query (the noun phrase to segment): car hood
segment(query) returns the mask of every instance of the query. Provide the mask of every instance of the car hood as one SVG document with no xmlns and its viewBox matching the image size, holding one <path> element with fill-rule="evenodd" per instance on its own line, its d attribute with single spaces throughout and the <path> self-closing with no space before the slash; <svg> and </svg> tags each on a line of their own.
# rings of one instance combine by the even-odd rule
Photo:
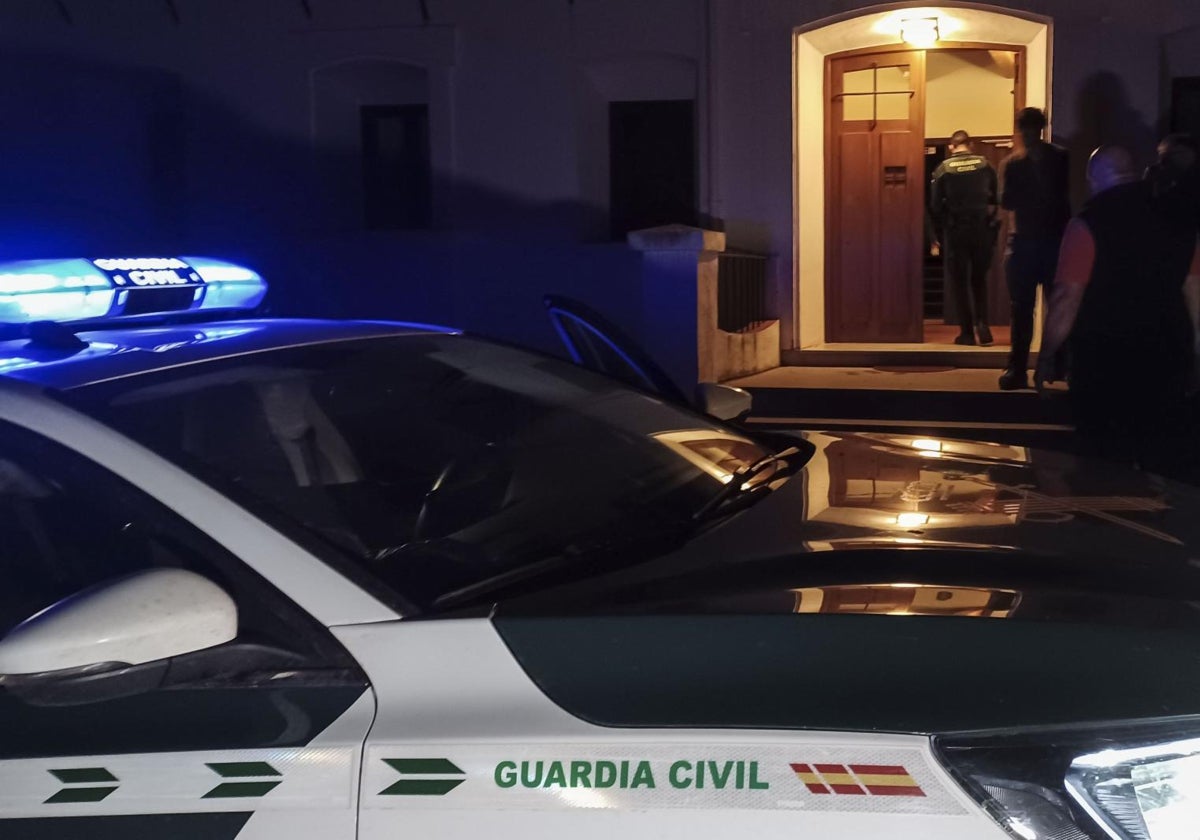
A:
<svg viewBox="0 0 1200 840">
<path fill-rule="evenodd" d="M 806 551 L 838 550 L 849 547 L 954 545 L 994 550 L 1018 550 L 1060 554 L 1091 554 L 1131 560 L 1148 552 L 1158 557 L 1190 557 L 1188 546 L 1200 545 L 1200 494 L 1186 486 L 1170 483 L 1150 474 L 1116 467 L 1103 461 L 992 443 L 876 434 L 804 434 L 816 450 L 803 471 L 803 497 L 789 500 L 800 505 Z"/>
<path fill-rule="evenodd" d="M 1192 602 L 1200 602 L 1200 493 L 1189 487 L 1092 459 L 991 443 L 880 434 L 808 432 L 802 436 L 814 449 L 804 469 L 760 503 L 699 535 L 673 554 L 519 602 L 522 608 L 563 608 L 568 602 L 583 611 L 847 612 L 991 617 L 1093 617 L 1109 622 L 1129 613 L 1136 622 L 1194 621 Z"/>
<path fill-rule="evenodd" d="M 583 719 L 610 726 L 948 732 L 1200 715 L 1200 569 L 1193 553 L 1200 521 L 1200 498 L 1189 488 L 1064 455 L 979 443 L 859 434 L 808 434 L 815 451 L 806 468 L 761 502 L 698 537 L 673 554 L 500 605 L 494 618 L 497 629 L 533 681 L 559 705 Z"/>
</svg>

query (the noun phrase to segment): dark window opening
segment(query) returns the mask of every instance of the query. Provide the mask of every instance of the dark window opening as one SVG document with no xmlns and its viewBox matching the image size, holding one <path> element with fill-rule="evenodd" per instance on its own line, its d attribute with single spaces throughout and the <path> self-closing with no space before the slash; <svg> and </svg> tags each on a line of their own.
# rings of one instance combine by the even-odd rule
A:
<svg viewBox="0 0 1200 840">
<path fill-rule="evenodd" d="M 361 107 L 361 119 L 365 225 L 369 229 L 428 229 L 432 223 L 432 172 L 430 148 L 428 106 L 424 104 L 409 105 L 365 106 Z"/>
<path fill-rule="evenodd" d="M 697 222 L 697 151 L 694 100 L 663 100 L 659 101 L 613 102 L 609 107 L 610 159 L 610 204 L 612 236 L 621 240 L 629 231 L 674 223 L 693 225 Z"/>
</svg>

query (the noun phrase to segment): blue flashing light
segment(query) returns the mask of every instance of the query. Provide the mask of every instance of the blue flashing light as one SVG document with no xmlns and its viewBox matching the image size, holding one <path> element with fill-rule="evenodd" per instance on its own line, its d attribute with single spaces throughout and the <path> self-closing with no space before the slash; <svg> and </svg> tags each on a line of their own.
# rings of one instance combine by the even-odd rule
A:
<svg viewBox="0 0 1200 840">
<path fill-rule="evenodd" d="M 225 261 L 201 257 L 183 257 L 205 284 L 204 299 L 199 308 L 207 310 L 216 309 L 253 309 L 261 303 L 267 292 L 267 285 L 260 275 L 248 268 Z"/>
<path fill-rule="evenodd" d="M 266 295 L 267 285 L 261 276 L 250 269 L 226 261 L 203 257 L 140 258 L 109 259 L 27 260 L 0 264 L 0 323 L 21 324 L 39 321 L 77 322 L 210 311 L 255 309 Z"/>
<path fill-rule="evenodd" d="M 87 260 L 28 260 L 0 265 L 0 322 L 21 323 L 43 320 L 52 321 L 98 319 L 107 316 L 112 310 L 115 292 L 107 277 Z"/>
</svg>

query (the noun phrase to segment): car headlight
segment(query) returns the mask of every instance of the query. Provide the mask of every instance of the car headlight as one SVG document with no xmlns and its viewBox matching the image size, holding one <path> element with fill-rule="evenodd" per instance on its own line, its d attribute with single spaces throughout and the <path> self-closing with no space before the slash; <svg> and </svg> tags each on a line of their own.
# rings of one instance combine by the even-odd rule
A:
<svg viewBox="0 0 1200 840">
<path fill-rule="evenodd" d="M 1068 791 L 1114 838 L 1136 840 L 1195 840 L 1200 837 L 1200 738 L 1172 741 L 1131 749 L 1107 749 L 1077 758 L 1072 763 L 1067 779 Z"/>
<path fill-rule="evenodd" d="M 1200 840 L 1200 736 L 1200 720 L 1193 718 L 1145 724 L 1126 724 L 1084 729 L 1050 729 L 1021 733 L 997 733 L 935 737 L 935 750 L 947 767 L 1000 825 L 1022 840 Z"/>
</svg>

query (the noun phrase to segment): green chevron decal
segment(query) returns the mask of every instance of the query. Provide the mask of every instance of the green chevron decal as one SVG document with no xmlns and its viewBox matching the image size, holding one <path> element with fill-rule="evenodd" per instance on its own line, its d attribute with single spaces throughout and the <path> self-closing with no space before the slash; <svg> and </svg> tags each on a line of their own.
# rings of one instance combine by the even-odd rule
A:
<svg viewBox="0 0 1200 840">
<path fill-rule="evenodd" d="M 382 791 L 378 795 L 393 796 L 443 796 L 463 783 L 466 778 L 406 778 L 396 782 Z M 445 758 L 408 758 L 406 759 L 383 759 L 385 763 L 402 775 L 441 776 L 456 776 L 465 777 L 465 772 Z"/>
<path fill-rule="evenodd" d="M 119 782 L 106 768 L 69 768 L 48 771 L 64 785 L 75 785 L 59 791 L 46 800 L 44 804 L 61 804 L 97 802 L 104 799 L 117 789 L 118 784 L 106 784 Z M 89 787 L 78 787 L 85 784 L 93 785 Z"/>
<path fill-rule="evenodd" d="M 223 778 L 254 779 L 250 781 L 226 782 L 218 785 L 206 793 L 202 798 L 256 798 L 264 796 L 280 784 L 281 778 L 269 780 L 262 777 L 278 777 L 282 775 L 266 762 L 231 762 L 229 763 L 207 763 L 208 767 Z"/>
</svg>

